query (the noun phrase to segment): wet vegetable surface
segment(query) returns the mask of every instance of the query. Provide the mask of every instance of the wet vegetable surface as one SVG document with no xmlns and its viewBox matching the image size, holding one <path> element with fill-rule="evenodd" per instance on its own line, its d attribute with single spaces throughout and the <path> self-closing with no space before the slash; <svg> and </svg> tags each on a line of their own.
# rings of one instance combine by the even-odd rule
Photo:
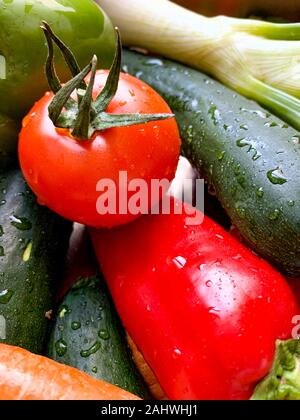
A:
<svg viewBox="0 0 300 420">
<path fill-rule="evenodd" d="M 123 69 L 140 78 L 149 84 L 160 93 L 169 104 L 176 115 L 182 136 L 184 153 L 201 174 L 208 182 L 239 231 L 257 251 L 281 269 L 295 275 L 300 274 L 300 134 L 277 118 L 267 112 L 254 102 L 246 99 L 208 77 L 186 67 L 169 61 L 125 51 L 123 58 Z"/>
<path fill-rule="evenodd" d="M 48 348 L 48 356 L 58 362 L 75 367 L 98 379 L 101 379 L 118 386 L 143 398 L 149 397 L 146 388 L 133 363 L 126 339 L 124 330 L 115 310 L 107 289 L 102 278 L 95 276 L 91 276 L 79 280 L 68 293 L 59 307 L 52 330 Z"/>
<path fill-rule="evenodd" d="M 67 222 L 44 207 L 38 205 L 35 198 L 27 186 L 19 170 L 13 170 L 0 176 L 0 314 L 1 318 L 0 343 L 10 344 L 22 347 L 36 353 L 42 353 L 48 321 L 47 314 L 52 308 L 54 294 L 59 274 L 63 268 L 63 264 L 67 249 L 69 235 L 71 231 L 71 223 Z"/>
</svg>

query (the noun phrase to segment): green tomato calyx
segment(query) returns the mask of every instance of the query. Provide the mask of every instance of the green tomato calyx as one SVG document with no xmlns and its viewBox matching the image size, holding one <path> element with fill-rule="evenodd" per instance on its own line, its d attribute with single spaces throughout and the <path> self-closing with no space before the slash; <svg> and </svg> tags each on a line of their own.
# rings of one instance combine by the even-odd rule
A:
<svg viewBox="0 0 300 420">
<path fill-rule="evenodd" d="M 49 86 L 55 95 L 48 107 L 49 116 L 55 126 L 61 128 L 67 128 L 72 130 L 72 135 L 79 140 L 87 140 L 91 138 L 95 132 L 117 127 L 122 127 L 147 123 L 151 121 L 163 120 L 174 117 L 174 114 L 111 114 L 106 112 L 109 105 L 117 92 L 121 68 L 121 61 L 122 47 L 120 34 L 118 29 L 116 28 L 117 45 L 114 59 L 107 78 L 105 86 L 94 101 L 92 96 L 94 86 L 98 60 L 95 54 L 87 66 L 81 70 L 72 52 L 54 33 L 47 22 L 43 21 L 41 27 L 44 33 L 47 42 L 48 54 L 45 70 Z M 70 70 L 73 78 L 63 85 L 61 85 L 55 69 L 54 60 L 54 48 L 53 43 L 55 43 L 64 57 L 64 59 Z M 73 99 L 71 96 L 75 89 L 77 94 L 77 100 Z M 85 79 L 90 72 L 89 84 L 86 84 Z"/>
</svg>

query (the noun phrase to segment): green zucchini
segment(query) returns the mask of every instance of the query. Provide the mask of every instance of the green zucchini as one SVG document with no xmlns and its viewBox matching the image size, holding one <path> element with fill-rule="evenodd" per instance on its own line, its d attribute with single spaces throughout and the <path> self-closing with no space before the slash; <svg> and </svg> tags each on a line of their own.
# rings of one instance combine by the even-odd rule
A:
<svg viewBox="0 0 300 420">
<path fill-rule="evenodd" d="M 37 204 L 36 199 L 27 186 L 19 170 L 13 170 L 6 173 L 0 174 L 0 342 L 21 347 L 35 353 L 41 353 L 44 348 L 48 321 L 46 315 L 52 308 L 55 284 L 67 250 L 69 235 L 71 231 L 71 224 L 57 216 L 46 208 Z"/>
<path fill-rule="evenodd" d="M 169 104 L 177 118 L 183 142 L 183 153 L 215 192 L 225 210 L 242 235 L 255 250 L 283 271 L 296 276 L 300 273 L 300 134 L 277 118 L 268 113 L 257 104 L 239 95 L 203 74 L 199 72 L 169 61 L 124 50 L 123 69 L 145 81 L 160 93 Z"/>
<path fill-rule="evenodd" d="M 79 369 L 96 378 L 107 381 L 143 398 L 150 398 L 147 389 L 134 364 L 128 347 L 124 329 L 116 312 L 104 281 L 97 276 L 80 278 L 64 298 L 58 310 L 49 339 L 47 356 L 59 362 Z"/>
</svg>

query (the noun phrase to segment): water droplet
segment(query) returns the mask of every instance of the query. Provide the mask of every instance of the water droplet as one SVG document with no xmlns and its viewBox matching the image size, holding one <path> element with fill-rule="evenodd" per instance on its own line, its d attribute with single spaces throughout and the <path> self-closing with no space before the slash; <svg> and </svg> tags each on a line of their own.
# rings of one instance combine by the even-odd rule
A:
<svg viewBox="0 0 300 420">
<path fill-rule="evenodd" d="M 13 216 L 10 217 L 11 225 L 15 227 L 20 230 L 24 231 L 29 230 L 32 228 L 32 223 L 26 218 L 13 215 Z"/>
<path fill-rule="evenodd" d="M 110 337 L 110 335 L 108 331 L 103 329 L 99 331 L 98 334 L 99 337 L 104 340 L 108 340 Z"/>
<path fill-rule="evenodd" d="M 241 124 L 240 127 L 240 129 L 247 130 L 249 129 L 247 128 L 249 128 L 247 124 Z"/>
<path fill-rule="evenodd" d="M 82 350 L 80 353 L 81 357 L 82 357 L 86 358 L 91 356 L 91 355 L 96 353 L 101 347 L 101 343 L 97 341 L 87 350 Z"/>
<path fill-rule="evenodd" d="M 259 110 L 250 110 L 245 108 L 241 108 L 241 111 L 245 112 L 249 112 L 258 116 L 265 119 L 265 118 L 269 118 L 271 115 L 270 113 Z"/>
<path fill-rule="evenodd" d="M 176 358 L 182 355 L 182 353 L 180 349 L 176 348 L 174 350 L 173 357 Z"/>
<path fill-rule="evenodd" d="M 241 138 L 237 140 L 236 143 L 237 146 L 242 148 L 243 147 L 248 146 L 246 145 L 250 145 L 249 144 L 246 140 L 245 138 Z"/>
<path fill-rule="evenodd" d="M 220 152 L 217 156 L 217 157 L 219 161 L 223 160 L 224 157 L 226 152 L 224 151 Z"/>
<path fill-rule="evenodd" d="M 212 104 L 208 111 L 208 113 L 211 117 L 212 121 L 213 121 L 214 125 L 218 125 L 220 118 L 220 113 L 217 108 L 216 105 Z"/>
<path fill-rule="evenodd" d="M 0 206 L 2 206 L 6 204 L 6 199 L 5 201 L 4 199 L 0 201 Z"/>
<path fill-rule="evenodd" d="M 279 124 L 274 121 L 270 122 L 268 122 L 264 124 L 266 127 L 274 127 L 279 126 L 277 125 Z"/>
<path fill-rule="evenodd" d="M 63 305 L 59 312 L 59 318 L 61 318 L 61 319 L 65 317 L 65 315 L 71 312 L 67 305 Z"/>
<path fill-rule="evenodd" d="M 264 195 L 264 191 L 262 187 L 256 189 L 256 193 L 257 197 L 262 198 Z"/>
<path fill-rule="evenodd" d="M 98 371 L 98 369 L 95 365 L 92 369 L 92 373 L 95 373 L 95 375 Z"/>
<path fill-rule="evenodd" d="M 9 289 L 6 289 L 0 292 L 0 304 L 8 304 L 11 299 L 14 293 L 13 291 Z"/>
<path fill-rule="evenodd" d="M 275 221 L 279 218 L 280 214 L 280 210 L 276 209 L 271 213 L 269 214 L 269 218 L 271 221 Z"/>
<path fill-rule="evenodd" d="M 292 137 L 292 140 L 294 144 L 300 144 L 300 135 L 296 135 Z"/>
<path fill-rule="evenodd" d="M 78 322 L 75 321 L 71 323 L 71 326 L 72 330 L 76 331 L 77 330 L 81 328 L 81 324 L 82 323 Z"/>
<path fill-rule="evenodd" d="M 32 250 L 32 247 L 33 245 L 31 240 L 26 247 L 23 254 L 23 260 L 24 262 L 28 262 L 30 258 Z"/>
<path fill-rule="evenodd" d="M 129 89 L 129 92 L 132 97 L 136 96 L 135 95 L 135 93 L 133 89 Z"/>
<path fill-rule="evenodd" d="M 67 343 L 62 339 L 55 341 L 55 347 L 56 353 L 57 353 L 59 357 L 63 357 L 66 353 L 68 349 Z"/>
<path fill-rule="evenodd" d="M 215 315 L 215 316 L 219 317 L 218 313 L 221 312 L 215 307 L 209 307 L 208 310 L 209 314 Z"/>
<path fill-rule="evenodd" d="M 163 66 L 163 64 L 162 60 L 154 58 L 150 59 L 145 62 L 146 65 L 151 66 Z"/>
<path fill-rule="evenodd" d="M 125 101 L 120 101 L 119 104 L 119 106 L 123 107 L 124 106 L 128 103 Z"/>
<path fill-rule="evenodd" d="M 207 280 L 209 281 L 206 281 L 205 285 L 207 285 L 205 286 L 209 288 L 212 287 L 213 284 L 211 280 Z"/>
<path fill-rule="evenodd" d="M 153 131 L 156 137 L 157 136 L 160 134 L 160 127 L 158 125 L 154 125 L 156 126 L 153 126 Z"/>
<path fill-rule="evenodd" d="M 177 268 L 181 269 L 185 266 L 187 261 L 186 260 L 185 258 L 181 256 L 177 256 L 177 257 L 173 259 L 173 263 L 175 264 Z"/>
<path fill-rule="evenodd" d="M 267 172 L 267 176 L 268 178 L 273 184 L 277 185 L 281 185 L 286 183 L 287 181 L 287 179 L 285 179 L 282 171 L 278 168 L 277 168 Z"/>
<path fill-rule="evenodd" d="M 289 200 L 288 203 L 289 206 L 292 207 L 295 205 L 295 201 L 293 200 Z"/>
</svg>

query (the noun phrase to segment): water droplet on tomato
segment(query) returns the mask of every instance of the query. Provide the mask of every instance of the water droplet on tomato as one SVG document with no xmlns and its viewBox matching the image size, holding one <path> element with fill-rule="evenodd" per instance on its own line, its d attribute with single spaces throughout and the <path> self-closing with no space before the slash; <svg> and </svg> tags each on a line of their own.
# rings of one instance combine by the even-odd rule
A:
<svg viewBox="0 0 300 420">
<path fill-rule="evenodd" d="M 181 269 L 185 266 L 187 261 L 186 260 L 185 258 L 181 256 L 177 256 L 177 257 L 173 259 L 173 263 L 175 264 L 177 268 Z"/>
<path fill-rule="evenodd" d="M 173 357 L 176 358 L 180 357 L 182 354 L 181 350 L 177 348 L 174 349 Z"/>
</svg>

